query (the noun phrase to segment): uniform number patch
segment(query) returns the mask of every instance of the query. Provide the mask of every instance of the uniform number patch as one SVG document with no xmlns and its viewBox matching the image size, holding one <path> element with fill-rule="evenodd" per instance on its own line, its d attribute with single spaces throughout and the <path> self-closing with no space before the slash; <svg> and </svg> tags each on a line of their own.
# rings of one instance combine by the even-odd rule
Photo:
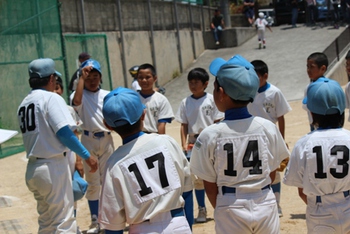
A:
<svg viewBox="0 0 350 234">
<path fill-rule="evenodd" d="M 23 134 L 27 132 L 34 131 L 36 127 L 35 120 L 35 105 L 32 103 L 27 106 L 28 107 L 24 106 L 20 107 L 19 112 L 18 110 L 18 115 L 20 119 L 20 127 L 21 131 Z"/>
<path fill-rule="evenodd" d="M 337 166 L 341 167 L 341 172 L 337 172 L 337 168 L 330 168 L 329 171 L 330 173 L 334 178 L 341 179 L 348 175 L 349 167 L 348 160 L 349 162 L 349 149 L 347 146 L 343 145 L 336 145 L 331 148 L 330 152 L 330 156 L 334 156 L 337 157 L 338 153 L 342 153 L 343 158 L 338 158 L 337 161 Z M 322 153 L 322 147 L 321 146 L 317 146 L 313 147 L 313 153 L 315 153 L 316 154 L 317 172 L 314 174 L 316 179 L 323 179 L 327 178 L 327 174 L 324 170 L 324 165 Z"/>
<path fill-rule="evenodd" d="M 165 147 L 160 147 L 135 156 L 135 157 L 120 164 L 122 170 L 128 185 L 134 197 L 139 204 L 181 187 L 180 179 L 171 156 Z"/>
<path fill-rule="evenodd" d="M 248 170 L 250 175 L 257 174 L 262 174 L 262 168 L 261 170 L 262 163 L 260 159 L 259 158 L 258 141 L 256 140 L 253 140 L 249 141 L 243 157 L 242 162 L 243 167 L 247 168 L 251 167 L 252 169 Z M 234 155 L 233 144 L 231 143 L 227 143 L 224 145 L 224 149 L 227 153 L 227 168 L 224 172 L 224 175 L 229 176 L 237 176 L 237 172 L 234 168 L 235 164 L 234 159 Z"/>
</svg>

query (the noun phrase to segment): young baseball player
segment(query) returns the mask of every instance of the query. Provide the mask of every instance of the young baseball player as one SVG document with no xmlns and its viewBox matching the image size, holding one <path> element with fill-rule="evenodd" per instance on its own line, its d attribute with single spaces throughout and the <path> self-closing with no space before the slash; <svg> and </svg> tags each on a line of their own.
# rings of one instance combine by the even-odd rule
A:
<svg viewBox="0 0 350 234">
<path fill-rule="evenodd" d="M 307 72 L 310 80 L 310 84 L 318 80 L 319 79 L 323 80 L 324 79 L 324 75 L 327 70 L 328 64 L 328 60 L 327 56 L 323 53 L 319 52 L 315 52 L 310 55 L 307 59 Z M 310 130 L 313 131 L 314 129 L 312 122 L 313 122 L 311 114 L 307 108 L 306 103 L 307 102 L 306 93 L 307 88 L 306 87 L 304 94 L 304 98 L 302 102 L 302 106 L 307 112 L 310 126 Z"/>
<path fill-rule="evenodd" d="M 306 221 L 308 233 L 350 233 L 349 213 L 350 207 L 349 196 L 350 192 L 349 173 L 349 165 L 350 131 L 343 129 L 344 120 L 345 100 L 345 95 L 342 88 L 337 81 L 325 79 L 311 84 L 307 90 L 307 106 L 313 117 L 313 124 L 316 129 L 298 140 L 293 149 L 286 171 L 283 181 L 286 185 L 294 186 L 298 187 L 298 192 L 301 199 L 307 204 L 306 213 Z"/>
<path fill-rule="evenodd" d="M 82 127 L 83 132 L 81 138 L 82 144 L 87 147 L 92 156 L 98 160 L 99 166 L 99 171 L 93 174 L 88 172 L 86 169 L 86 164 L 84 164 L 85 178 L 88 183 L 88 188 L 86 194 L 91 214 L 91 224 L 87 233 L 99 233 L 99 225 L 97 221 L 99 205 L 100 187 L 102 183 L 102 177 L 105 170 L 106 162 L 109 157 L 114 151 L 114 143 L 110 132 L 103 123 L 103 117 L 102 112 L 103 98 L 110 92 L 99 87 L 102 80 L 100 65 L 96 60 L 89 59 L 82 63 L 82 73 L 78 82 L 77 89 L 71 96 L 73 105 L 83 122 Z"/>
<path fill-rule="evenodd" d="M 174 118 L 174 116 L 171 105 L 166 97 L 160 93 L 155 91 L 153 87 L 157 79 L 156 71 L 153 65 L 149 64 L 141 64 L 138 69 L 137 76 L 138 82 L 141 87 L 139 94 L 142 102 L 147 108 L 146 114 L 144 122 L 143 131 L 147 133 L 153 133 L 166 134 L 166 123 L 170 123 Z"/>
<path fill-rule="evenodd" d="M 348 108 L 350 112 L 350 82 L 349 82 L 348 82 L 345 88 L 346 102 L 346 108 Z M 350 50 L 349 50 L 345 58 L 346 62 L 346 71 L 348 76 L 348 80 L 350 81 Z M 350 122 L 350 115 L 349 113 L 348 121 Z"/>
<path fill-rule="evenodd" d="M 74 215 L 72 185 L 71 173 L 70 172 L 66 155 L 67 147 L 82 157 L 89 167 L 85 169 L 91 173 L 96 171 L 98 166 L 96 161 L 79 141 L 72 131 L 76 128 L 76 124 L 69 112 L 66 104 L 63 98 L 53 92 L 56 85 L 56 77 L 61 75 L 55 69 L 55 64 L 53 60 L 48 58 L 34 60 L 28 65 L 29 77 L 29 84 L 32 89 L 19 106 L 18 111 L 18 120 L 22 134 L 24 146 L 26 151 L 28 162 L 25 178 L 28 189 L 32 192 L 37 202 L 37 211 L 39 215 L 38 221 L 39 225 L 38 234 L 55 233 L 76 233 L 77 229 Z"/>
<path fill-rule="evenodd" d="M 121 136 L 123 143 L 110 157 L 107 164 L 104 182 L 102 189 L 99 221 L 106 234 L 116 233 L 122 234 L 126 223 L 130 224 L 128 233 L 192 233 L 184 214 L 184 199 L 187 203 L 187 197 L 192 198 L 192 184 L 189 164 L 180 147 L 175 140 L 166 135 L 152 134 L 146 134 L 141 130 L 145 116 L 145 107 L 142 103 L 137 92 L 119 86 L 104 98 L 103 113 L 106 126 L 111 130 L 115 131 Z"/>
<path fill-rule="evenodd" d="M 264 61 L 260 60 L 255 60 L 251 62 L 259 78 L 260 82 L 258 92 L 253 102 L 248 104 L 248 112 L 254 116 L 259 116 L 263 118 L 267 119 L 274 123 L 278 123 L 279 130 L 283 138 L 285 133 L 285 120 L 284 115 L 291 111 L 291 107 L 285 98 L 282 92 L 275 86 L 267 82 L 268 76 L 268 66 Z M 281 207 L 280 206 L 281 182 L 281 179 L 279 171 L 283 171 L 288 161 L 287 159 L 283 160 L 280 166 L 277 170 L 275 179 L 272 183 L 272 189 L 276 197 L 278 208 L 279 217 L 283 216 Z"/>
<path fill-rule="evenodd" d="M 190 162 L 192 149 L 197 137 L 202 129 L 216 122 L 217 122 L 224 117 L 223 113 L 218 111 L 211 94 L 205 92 L 209 81 L 209 75 L 204 68 L 193 68 L 188 74 L 187 81 L 188 79 L 188 85 L 192 95 L 183 99 L 177 112 L 175 119 L 181 123 L 180 133 L 182 148 Z M 203 181 L 199 178 L 193 175 L 196 199 L 198 204 L 198 214 L 196 222 L 201 223 L 206 222 L 207 213 L 205 203 L 205 193 Z M 188 212 L 186 212 L 186 216 L 188 217 Z"/>
<path fill-rule="evenodd" d="M 259 14 L 259 18 L 256 19 L 254 23 L 258 31 L 258 35 L 259 49 L 261 49 L 261 46 L 264 50 L 266 47 L 265 32 L 265 28 L 268 28 L 272 33 L 272 30 L 265 18 L 265 16 L 263 12 L 260 12 Z"/>
<path fill-rule="evenodd" d="M 263 118 L 250 115 L 247 109 L 248 103 L 253 101 L 259 88 L 259 79 L 252 64 L 238 54 L 227 61 L 221 58 L 214 59 L 209 68 L 211 73 L 215 76 L 214 89 L 213 94 L 215 103 L 219 111 L 225 112 L 225 119 L 204 129 L 197 138 L 191 157 L 191 169 L 194 174 L 203 179 L 206 193 L 214 209 L 215 229 L 217 233 L 279 233 L 279 220 L 275 196 L 270 188 L 270 184 L 274 179 L 276 171 L 283 159 L 289 157 L 289 153 L 285 143 L 276 125 L 270 121 Z"/>
</svg>

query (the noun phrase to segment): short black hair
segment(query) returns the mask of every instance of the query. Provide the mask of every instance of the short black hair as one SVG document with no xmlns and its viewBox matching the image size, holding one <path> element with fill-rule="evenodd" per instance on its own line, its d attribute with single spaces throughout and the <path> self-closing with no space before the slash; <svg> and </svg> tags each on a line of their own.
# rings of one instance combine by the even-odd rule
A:
<svg viewBox="0 0 350 234">
<path fill-rule="evenodd" d="M 328 60 L 327 56 L 323 53 L 319 52 L 315 52 L 308 56 L 307 60 L 313 60 L 315 63 L 319 68 L 324 65 L 325 65 L 327 69 L 328 67 Z"/>
<path fill-rule="evenodd" d="M 266 63 L 264 61 L 260 60 L 254 60 L 250 63 L 254 66 L 254 68 L 257 74 L 263 76 L 264 74 L 268 74 L 268 67 Z"/>
<path fill-rule="evenodd" d="M 155 75 L 156 77 L 156 70 L 154 66 L 148 63 L 147 63 L 140 65 L 137 72 L 138 74 L 140 70 L 142 70 L 149 69 L 154 77 Z"/>
<path fill-rule="evenodd" d="M 203 84 L 208 81 L 209 81 L 209 75 L 205 69 L 201 68 L 198 67 L 191 70 L 188 74 L 187 79 L 188 81 L 193 80 L 198 80 L 202 81 Z"/>
<path fill-rule="evenodd" d="M 130 124 L 126 124 L 121 126 L 115 127 L 113 127 L 111 128 L 121 136 L 124 136 L 128 134 L 133 132 L 140 131 L 142 128 L 142 124 L 141 117 L 137 122 L 132 125 Z"/>
<path fill-rule="evenodd" d="M 40 78 L 39 77 L 31 78 L 29 80 L 29 84 L 32 89 L 34 89 L 41 88 L 45 86 L 49 83 L 51 76 L 51 75 L 46 77 Z"/>
<path fill-rule="evenodd" d="M 56 85 L 59 85 L 63 91 L 63 82 L 61 78 L 62 77 L 56 76 Z"/>
<path fill-rule="evenodd" d="M 350 49 L 347 53 L 347 54 L 345 58 L 346 60 L 350 59 Z"/>
<path fill-rule="evenodd" d="M 342 128 L 344 124 L 344 120 L 345 118 L 344 111 L 341 115 L 339 112 L 337 114 L 327 115 L 323 115 L 312 113 L 312 116 L 313 120 L 312 125 L 316 127 L 317 128 Z"/>
</svg>

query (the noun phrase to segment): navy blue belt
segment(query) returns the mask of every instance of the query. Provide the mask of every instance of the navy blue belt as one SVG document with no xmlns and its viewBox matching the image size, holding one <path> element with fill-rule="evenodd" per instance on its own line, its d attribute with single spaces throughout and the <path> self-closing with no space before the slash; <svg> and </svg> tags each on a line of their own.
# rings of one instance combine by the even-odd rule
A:
<svg viewBox="0 0 350 234">
<path fill-rule="evenodd" d="M 105 131 L 97 132 L 90 132 L 86 130 L 84 130 L 84 135 L 89 136 L 90 134 L 91 133 L 94 138 L 103 138 L 106 134 L 110 135 L 110 132 L 103 132 Z"/>
<path fill-rule="evenodd" d="M 176 217 L 185 216 L 183 208 L 176 208 L 178 209 L 174 209 L 170 211 L 171 215 L 173 218 Z M 143 222 L 149 222 L 150 220 L 148 219 Z"/>
<path fill-rule="evenodd" d="M 349 196 L 350 194 L 350 190 L 346 191 L 343 191 L 343 194 L 345 198 Z M 316 196 L 316 203 L 322 203 L 322 201 L 321 196 Z"/>
<path fill-rule="evenodd" d="M 230 187 L 222 186 L 222 192 L 223 194 L 230 193 L 236 193 L 236 188 L 234 187 Z M 263 187 L 261 190 L 270 189 L 270 185 L 266 185 L 268 186 Z"/>
</svg>

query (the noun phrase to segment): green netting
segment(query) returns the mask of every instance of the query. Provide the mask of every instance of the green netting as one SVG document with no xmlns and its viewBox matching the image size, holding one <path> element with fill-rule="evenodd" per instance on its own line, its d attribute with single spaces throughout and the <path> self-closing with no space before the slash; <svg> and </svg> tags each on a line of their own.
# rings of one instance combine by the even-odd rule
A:
<svg viewBox="0 0 350 234">
<path fill-rule="evenodd" d="M 49 57 L 56 60 L 56 69 L 60 71 L 64 71 L 62 51 L 61 34 L 58 4 L 57 0 L 0 0 L 0 66 L 1 72 L 0 79 L 1 83 L 0 88 L 1 101 L 0 116 L 0 128 L 7 129 L 11 129 L 20 131 L 17 120 L 17 107 L 30 90 L 28 82 L 28 74 L 27 69 L 29 62 L 40 57 Z M 0 152 L 0 158 L 23 151 L 23 144 L 20 133 L 17 136 L 1 145 Z"/>
</svg>

